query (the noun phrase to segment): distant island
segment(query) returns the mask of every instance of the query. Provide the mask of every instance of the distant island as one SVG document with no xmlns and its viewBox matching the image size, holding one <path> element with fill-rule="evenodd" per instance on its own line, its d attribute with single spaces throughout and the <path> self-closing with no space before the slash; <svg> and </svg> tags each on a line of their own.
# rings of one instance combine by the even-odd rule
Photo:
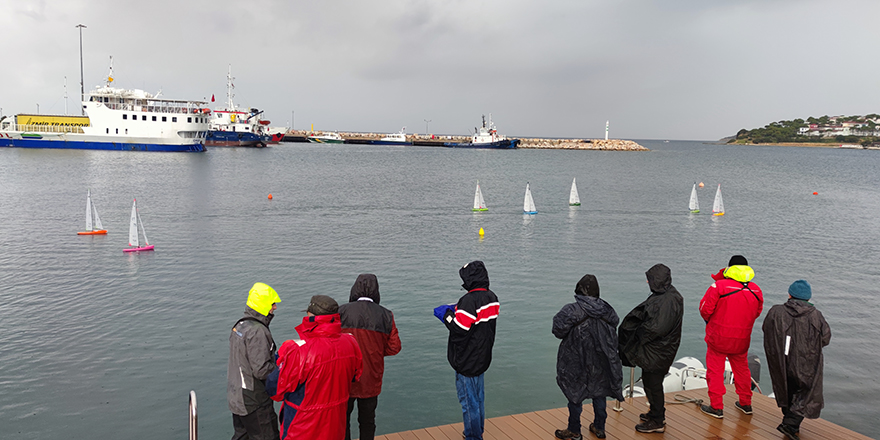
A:
<svg viewBox="0 0 880 440">
<path fill-rule="evenodd" d="M 865 147 L 873 147 L 880 146 L 880 114 L 870 114 L 863 116 L 824 116 L 817 118 L 787 120 L 770 123 L 764 127 L 750 130 L 742 129 L 733 137 L 723 139 L 727 144 L 765 144 L 783 145 L 787 144 L 815 146 L 837 146 L 841 144 L 858 145 Z"/>
</svg>

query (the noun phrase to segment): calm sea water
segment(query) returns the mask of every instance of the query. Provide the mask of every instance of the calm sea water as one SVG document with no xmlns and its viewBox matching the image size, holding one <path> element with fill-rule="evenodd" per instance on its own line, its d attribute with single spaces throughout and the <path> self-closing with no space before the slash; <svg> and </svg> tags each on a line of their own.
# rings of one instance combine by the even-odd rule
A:
<svg viewBox="0 0 880 440">
<path fill-rule="evenodd" d="M 272 285 L 283 299 L 271 328 L 277 342 L 292 338 L 311 294 L 326 294 L 344 302 L 358 273 L 377 273 L 383 304 L 395 312 L 404 350 L 388 360 L 377 420 L 380 434 L 461 421 L 452 372 L 446 361 L 446 329 L 431 315 L 434 306 L 455 301 L 463 293 L 456 269 L 472 259 L 484 260 L 502 305 L 493 364 L 485 378 L 488 417 L 564 406 L 566 401 L 554 382 L 557 341 L 550 332 L 552 315 L 572 299 L 575 284 L 585 272 L 597 275 L 603 296 L 622 316 L 649 294 L 643 272 L 660 261 L 672 268 L 673 282 L 686 299 L 684 334 L 679 356 L 704 357 L 703 326 L 697 306 L 714 273 L 738 252 L 750 259 L 768 306 L 785 301 L 787 285 L 802 277 L 813 285 L 814 301 L 831 325 L 834 337 L 826 350 L 824 418 L 869 435 L 880 399 L 877 376 L 880 309 L 880 221 L 880 152 L 805 148 L 723 146 L 698 143 L 642 141 L 652 152 L 503 151 L 293 144 L 263 149 L 212 149 L 204 155 L 0 149 L 0 425 L 17 438 L 184 438 L 188 391 L 198 392 L 201 438 L 227 438 L 232 432 L 225 396 L 229 328 L 242 314 L 249 286 L 258 281 Z M 124 255 L 131 201 L 136 197 L 154 253 Z M 109 235 L 102 237 L 82 237 L 86 189 L 90 190 Z M 521 211 L 525 183 L 529 181 L 540 214 L 525 218 Z M 718 183 L 722 185 L 727 214 L 719 219 L 708 213 Z M 478 178 L 490 211 L 476 214 L 469 211 Z M 693 182 L 700 182 L 701 215 L 688 214 L 687 203 Z M 566 201 L 573 176 L 577 178 L 583 207 L 570 208 Z M 753 335 L 752 350 L 763 357 L 760 317 Z M 766 367 L 762 375 L 764 392 L 771 390 Z"/>
</svg>

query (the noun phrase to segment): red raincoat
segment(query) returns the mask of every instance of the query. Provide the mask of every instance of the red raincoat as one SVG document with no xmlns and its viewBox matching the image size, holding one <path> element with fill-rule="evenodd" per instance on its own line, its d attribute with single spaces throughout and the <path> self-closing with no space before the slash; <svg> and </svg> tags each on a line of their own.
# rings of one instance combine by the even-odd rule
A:
<svg viewBox="0 0 880 440">
<path fill-rule="evenodd" d="M 763 295 L 761 289 L 754 283 L 748 281 L 744 283 L 735 279 L 726 278 L 723 270 L 711 277 L 717 281 L 709 287 L 700 303 L 700 312 L 703 319 L 707 322 L 705 340 L 710 348 L 717 352 L 727 354 L 738 354 L 747 353 L 750 345 L 751 335 L 754 323 L 762 311 L 763 303 Z"/>
<path fill-rule="evenodd" d="M 277 388 L 272 400 L 284 402 L 281 411 L 281 440 L 344 440 L 349 390 L 352 382 L 360 379 L 363 364 L 362 355 L 356 340 L 351 335 L 341 333 L 340 314 L 306 317 L 296 329 L 302 340 L 288 340 L 280 347 L 278 360 L 279 372 Z"/>
</svg>

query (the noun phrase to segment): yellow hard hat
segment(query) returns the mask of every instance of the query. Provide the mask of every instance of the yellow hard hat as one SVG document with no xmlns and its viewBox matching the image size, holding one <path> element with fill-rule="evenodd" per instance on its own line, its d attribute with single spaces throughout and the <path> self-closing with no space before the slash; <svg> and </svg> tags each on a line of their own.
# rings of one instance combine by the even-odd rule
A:
<svg viewBox="0 0 880 440">
<path fill-rule="evenodd" d="M 274 289 L 266 284 L 258 282 L 257 281 L 250 290 L 247 302 L 247 306 L 253 309 L 264 316 L 268 316 L 272 309 L 272 305 L 281 301 L 280 297 Z"/>
</svg>

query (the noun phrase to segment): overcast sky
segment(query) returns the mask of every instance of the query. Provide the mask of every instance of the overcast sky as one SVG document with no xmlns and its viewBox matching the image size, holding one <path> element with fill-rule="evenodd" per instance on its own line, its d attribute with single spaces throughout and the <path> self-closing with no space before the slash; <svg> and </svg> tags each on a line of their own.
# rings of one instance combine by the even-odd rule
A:
<svg viewBox="0 0 880 440">
<path fill-rule="evenodd" d="M 80 77 L 78 24 L 82 23 L 85 92 L 104 82 L 112 54 L 116 87 L 141 89 L 173 99 L 218 99 L 211 107 L 225 105 L 227 68 L 232 65 L 236 105 L 264 109 L 272 125 L 321 130 L 395 132 L 406 126 L 408 133 L 425 133 L 427 118 L 430 133 L 467 134 L 480 123 L 480 115 L 491 113 L 500 133 L 512 136 L 601 138 L 608 119 L 612 138 L 713 140 L 780 120 L 826 115 L 880 113 L 880 1 L 874 0 L 558 0 L 540 1 L 512 0 L 147 0 L 0 0 L 0 107 L 4 113 L 65 113 L 64 84 L 66 76 L 69 112 L 77 114 Z"/>
</svg>

